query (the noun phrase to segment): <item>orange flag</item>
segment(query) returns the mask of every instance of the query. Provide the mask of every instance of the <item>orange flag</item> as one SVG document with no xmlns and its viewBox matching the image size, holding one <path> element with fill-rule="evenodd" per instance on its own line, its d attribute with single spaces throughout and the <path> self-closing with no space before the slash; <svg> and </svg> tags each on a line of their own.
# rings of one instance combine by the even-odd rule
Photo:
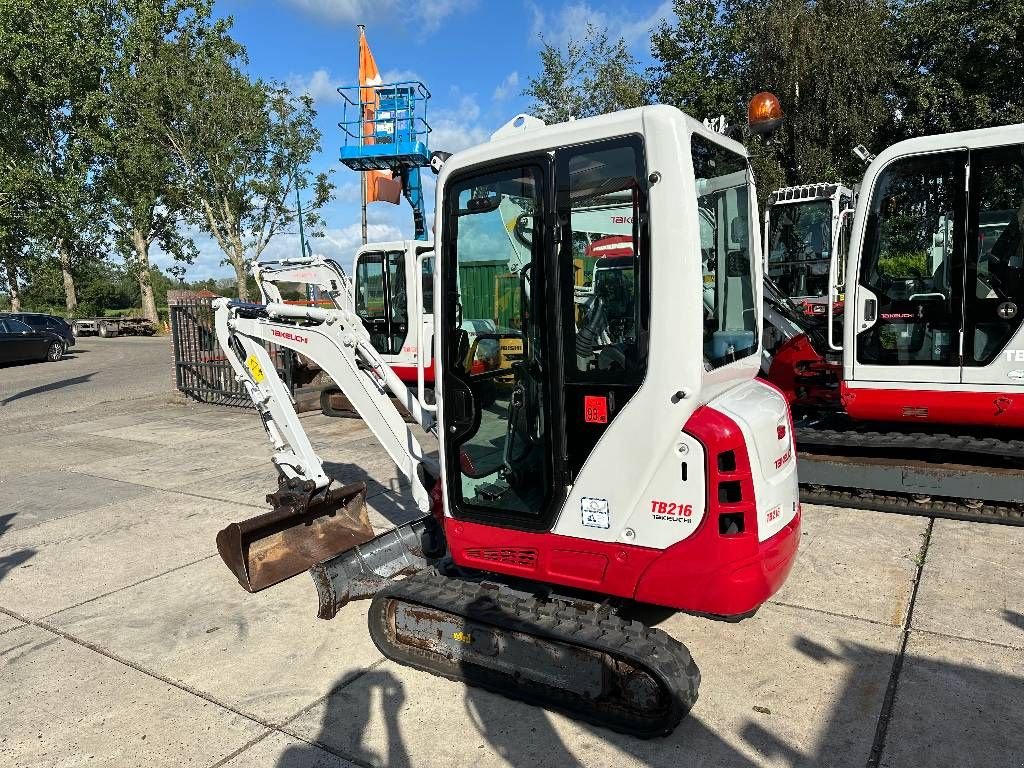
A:
<svg viewBox="0 0 1024 768">
<path fill-rule="evenodd" d="M 364 29 L 360 26 L 359 51 L 359 69 L 360 99 L 362 106 L 363 133 L 365 143 L 373 143 L 373 122 L 378 103 L 375 85 L 379 86 L 382 82 L 379 71 L 372 53 L 369 48 Z"/>
<path fill-rule="evenodd" d="M 369 48 L 364 29 L 360 26 L 359 51 L 359 69 L 360 101 L 362 106 L 363 144 L 375 144 L 375 126 L 374 121 L 378 103 L 376 87 L 382 84 L 380 73 L 372 53 Z M 367 171 L 366 176 L 366 203 L 378 201 L 399 204 L 402 190 L 401 180 L 394 179 L 390 171 Z"/>
</svg>

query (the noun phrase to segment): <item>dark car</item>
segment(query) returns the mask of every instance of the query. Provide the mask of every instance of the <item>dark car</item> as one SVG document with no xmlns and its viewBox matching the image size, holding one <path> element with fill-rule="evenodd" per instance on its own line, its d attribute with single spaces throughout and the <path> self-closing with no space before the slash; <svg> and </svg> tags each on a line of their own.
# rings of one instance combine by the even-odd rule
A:
<svg viewBox="0 0 1024 768">
<path fill-rule="evenodd" d="M 25 360 L 43 360 L 57 362 L 64 356 L 65 345 L 61 335 L 47 329 L 37 330 L 19 320 L 9 316 L 0 316 L 0 363 L 6 363 Z"/>
<path fill-rule="evenodd" d="M 71 325 L 63 318 L 41 313 L 21 312 L 0 313 L 0 318 L 12 317 L 28 325 L 35 330 L 47 330 L 58 334 L 64 341 L 65 349 L 74 346 L 76 342 Z"/>
</svg>

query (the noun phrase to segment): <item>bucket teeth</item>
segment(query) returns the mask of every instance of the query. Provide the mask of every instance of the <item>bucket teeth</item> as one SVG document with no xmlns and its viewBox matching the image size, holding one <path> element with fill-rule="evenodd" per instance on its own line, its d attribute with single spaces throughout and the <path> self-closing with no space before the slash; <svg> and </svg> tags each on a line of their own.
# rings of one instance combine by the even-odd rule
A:
<svg viewBox="0 0 1024 768">
<path fill-rule="evenodd" d="M 219 554 L 243 587 L 250 592 L 256 592 L 285 580 L 374 537 L 374 532 L 368 521 L 365 498 L 367 485 L 361 482 L 337 488 L 328 488 L 318 492 L 307 487 L 291 488 L 284 486 L 266 498 L 273 508 L 270 512 L 229 525 L 217 534 L 216 541 Z"/>
</svg>

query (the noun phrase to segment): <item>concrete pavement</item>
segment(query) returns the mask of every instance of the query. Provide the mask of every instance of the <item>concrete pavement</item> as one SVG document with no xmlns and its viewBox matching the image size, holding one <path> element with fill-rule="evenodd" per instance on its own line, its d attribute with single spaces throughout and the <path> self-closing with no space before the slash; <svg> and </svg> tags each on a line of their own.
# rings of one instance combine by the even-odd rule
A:
<svg viewBox="0 0 1024 768">
<path fill-rule="evenodd" d="M 700 700 L 688 719 L 669 738 L 640 742 L 396 665 L 381 658 L 366 634 L 365 603 L 352 604 L 330 623 L 315 619 L 315 591 L 305 576 L 254 596 L 244 593 L 215 556 L 214 535 L 226 522 L 257 514 L 274 480 L 263 433 L 253 412 L 183 404 L 168 395 L 131 389 L 120 402 L 83 389 L 75 413 L 57 410 L 56 394 L 77 384 L 20 397 L 0 408 L 0 763 L 4 766 L 397 766 L 750 766 L 1020 766 L 1024 757 L 1024 588 L 1020 583 L 1024 530 L 820 507 L 806 508 L 801 555 L 784 589 L 753 618 L 733 624 L 676 614 L 660 625 L 689 646 L 703 674 Z M 358 420 L 303 417 L 315 444 L 340 480 L 367 479 L 374 526 L 381 530 L 416 514 L 396 473 Z M 167 351 L 158 340 L 94 341 L 94 345 L 140 343 L 131 353 L 156 364 Z M 0 393 L 29 390 L 27 367 L 17 367 L 14 385 L 0 367 Z"/>
</svg>

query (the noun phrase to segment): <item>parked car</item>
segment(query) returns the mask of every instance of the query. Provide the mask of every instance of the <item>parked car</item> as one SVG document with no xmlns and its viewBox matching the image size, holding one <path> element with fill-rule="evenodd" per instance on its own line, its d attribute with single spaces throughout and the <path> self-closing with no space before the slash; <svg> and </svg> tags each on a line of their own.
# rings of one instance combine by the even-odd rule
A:
<svg viewBox="0 0 1024 768">
<path fill-rule="evenodd" d="M 58 334 L 63 339 L 65 348 L 74 346 L 76 342 L 72 327 L 64 318 L 41 313 L 23 312 L 8 312 L 0 313 L 0 317 L 11 317 L 25 323 L 35 330 L 47 330 Z"/>
<path fill-rule="evenodd" d="M 65 345 L 62 337 L 57 333 L 47 329 L 37 330 L 17 319 L 8 316 L 0 318 L 0 363 L 5 363 L 26 360 L 44 360 L 54 362 L 59 361 L 64 355 Z"/>
</svg>

